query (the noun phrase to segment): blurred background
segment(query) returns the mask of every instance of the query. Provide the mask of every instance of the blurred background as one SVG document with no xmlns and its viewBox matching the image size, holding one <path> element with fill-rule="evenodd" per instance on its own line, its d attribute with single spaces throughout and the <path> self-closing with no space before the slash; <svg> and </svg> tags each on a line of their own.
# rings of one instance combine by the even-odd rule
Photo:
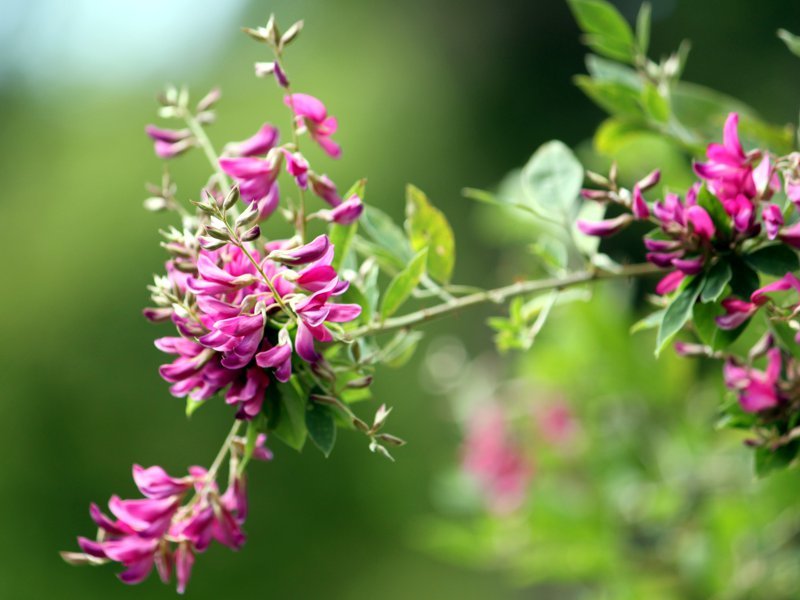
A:
<svg viewBox="0 0 800 600">
<path fill-rule="evenodd" d="M 520 241 L 503 227 L 486 227 L 485 211 L 460 196 L 462 186 L 491 188 L 549 138 L 580 147 L 603 116 L 571 83 L 572 75 L 583 72 L 584 49 L 566 4 L 559 0 L 478 2 L 307 0 L 213 2 L 196 0 L 4 0 L 0 6 L 0 216 L 6 271 L 0 303 L 3 327 L 0 417 L 0 507 L 5 525 L 0 548 L 0 595 L 4 598 L 168 598 L 175 594 L 155 579 L 130 589 L 106 572 L 69 568 L 57 555 L 93 530 L 87 511 L 89 502 L 132 493 L 130 463 L 161 464 L 170 472 L 210 462 L 228 427 L 229 412 L 219 401 L 186 421 L 182 402 L 170 397 L 156 370 L 163 358 L 151 343 L 168 329 L 146 324 L 139 311 L 149 302 L 145 287 L 164 262 L 157 231 L 170 221 L 142 210 L 145 181 L 158 182 L 162 167 L 142 129 L 155 119 L 155 96 L 165 82 L 188 84 L 197 98 L 215 84 L 223 89 L 218 121 L 209 131 L 217 145 L 249 136 L 265 120 L 286 128 L 288 119 L 274 85 L 252 77 L 252 62 L 266 59 L 265 50 L 238 32 L 240 26 L 264 24 L 271 11 L 286 25 L 303 17 L 307 27 L 288 55 L 287 68 L 296 90 L 319 96 L 339 119 L 343 158 L 323 167 L 341 186 L 368 176 L 367 201 L 401 218 L 404 183 L 415 182 L 450 217 L 458 239 L 456 281 L 489 286 L 520 273 L 513 249 Z M 393 465 L 369 453 L 361 437 L 342 435 L 330 460 L 310 448 L 300 455 L 274 442 L 275 462 L 251 469 L 249 539 L 241 554 L 215 547 L 198 559 L 189 590 L 191 597 L 359 598 L 579 598 L 586 580 L 612 598 L 621 571 L 612 567 L 580 572 L 577 588 L 534 577 L 534 562 L 509 577 L 508 570 L 453 550 L 454 541 L 425 519 L 437 511 L 436 480 L 458 459 L 459 434 L 443 391 L 430 384 L 420 363 L 439 336 L 457 336 L 466 359 L 492 350 L 491 333 L 482 322 L 489 312 L 475 311 L 430 327 L 418 359 L 398 371 L 384 371 L 375 384 L 375 398 L 395 407 L 391 431 L 410 441 Z M 740 97 L 778 124 L 796 120 L 800 65 L 773 34 L 778 27 L 800 30 L 800 3 L 728 1 L 723 9 L 707 2 L 654 1 L 652 56 L 671 51 L 685 37 L 694 43 L 685 77 Z M 659 436 L 688 440 L 680 451 L 665 449 L 675 471 L 690 470 L 712 433 L 714 394 L 696 392 L 685 366 L 655 394 L 647 374 L 661 368 L 639 351 L 636 380 L 622 367 L 632 351 L 623 341 L 610 346 L 601 331 L 582 338 L 587 357 L 575 372 L 570 349 L 549 356 L 542 347 L 519 359 L 518 376 L 541 358 L 551 385 L 572 386 L 573 401 L 580 401 L 603 372 L 609 395 L 623 382 L 627 396 L 658 404 Z M 726 574 L 736 571 L 740 550 L 731 540 L 741 524 L 762 525 L 754 516 L 777 516 L 792 479 L 754 483 L 740 441 L 722 433 L 715 441 L 739 479 L 710 480 L 710 495 L 746 494 L 747 502 L 697 530 L 702 539 L 689 550 L 716 560 L 688 565 L 712 576 L 688 582 L 685 597 L 724 597 Z M 200 153 L 190 153 L 171 168 L 182 198 L 194 198 L 208 173 Z M 603 305 L 626 327 L 629 292 Z M 561 319 L 553 321 L 553 338 L 579 335 Z M 619 526 L 611 509 L 594 514 L 605 529 Z M 650 477 L 654 497 L 671 488 L 666 477 Z M 630 426 L 645 439 L 654 439 L 644 418 Z M 638 1 L 616 2 L 626 17 L 635 17 Z M 490 543 L 462 537 L 462 545 Z M 719 528 L 726 535 L 703 542 Z"/>
</svg>

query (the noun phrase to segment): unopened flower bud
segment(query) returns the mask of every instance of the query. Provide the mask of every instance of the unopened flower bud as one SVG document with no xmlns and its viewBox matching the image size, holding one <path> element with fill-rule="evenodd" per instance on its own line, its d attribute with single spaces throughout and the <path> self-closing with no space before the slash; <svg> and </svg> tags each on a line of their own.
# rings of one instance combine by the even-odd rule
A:
<svg viewBox="0 0 800 600">
<path fill-rule="evenodd" d="M 369 387 L 373 380 L 373 376 L 366 376 L 361 378 L 360 378 L 349 381 L 346 385 L 347 388 L 359 389 Z"/>
<path fill-rule="evenodd" d="M 280 47 L 281 49 L 293 41 L 298 35 L 303 28 L 304 22 L 301 20 L 296 22 L 281 36 L 280 41 Z"/>
<path fill-rule="evenodd" d="M 251 202 L 248 206 L 235 220 L 235 226 L 237 229 L 251 225 L 258 219 L 259 214 L 257 202 Z"/>
<path fill-rule="evenodd" d="M 379 440 L 394 446 L 401 446 L 406 444 L 406 441 L 400 438 L 390 434 L 386 433 L 381 433 L 374 436 Z"/>
<path fill-rule="evenodd" d="M 260 226 L 256 225 L 242 234 L 241 233 L 240 239 L 245 242 L 252 241 L 256 239 L 260 236 Z"/>
<path fill-rule="evenodd" d="M 276 46 L 280 37 L 280 32 L 276 22 L 274 14 L 271 15 L 265 28 L 264 29 L 264 38 L 271 46 Z"/>
<path fill-rule="evenodd" d="M 586 177 L 596 185 L 607 187 L 610 182 L 606 177 L 592 171 L 588 170 L 586 172 Z"/>
<path fill-rule="evenodd" d="M 385 422 L 392 410 L 392 408 L 387 408 L 385 404 L 382 404 L 376 412 L 373 422 L 373 426 L 372 427 L 373 431 L 377 431 Z"/>
<path fill-rule="evenodd" d="M 234 207 L 240 198 L 240 193 L 238 185 L 234 185 L 228 192 L 225 197 L 223 201 L 222 206 L 223 210 L 227 211 Z"/>
<path fill-rule="evenodd" d="M 202 112 L 208 110 L 213 107 L 215 103 L 219 100 L 221 96 L 221 92 L 219 88 L 215 87 L 206 94 L 198 103 L 196 108 L 197 112 Z"/>
<path fill-rule="evenodd" d="M 274 74 L 276 62 L 258 62 L 254 64 L 255 75 L 260 78 L 264 78 Z"/>
<path fill-rule="evenodd" d="M 657 185 L 660 180 L 660 170 L 656 169 L 650 173 L 640 180 L 636 185 L 640 190 L 645 191 Z"/>
<path fill-rule="evenodd" d="M 219 240 L 229 241 L 230 235 L 227 229 L 209 224 L 205 226 L 205 230 L 208 235 Z"/>
<path fill-rule="evenodd" d="M 205 236 L 198 236 L 198 242 L 203 249 L 210 250 L 215 250 L 219 249 L 223 247 L 227 244 L 229 240 L 219 240 Z"/>
<path fill-rule="evenodd" d="M 165 210 L 167 207 L 167 202 L 165 198 L 157 196 L 153 196 L 146 199 L 143 204 L 145 209 L 152 212 L 159 212 Z"/>
<path fill-rule="evenodd" d="M 336 375 L 330 368 L 324 360 L 318 360 L 310 365 L 311 369 L 315 374 L 321 378 L 326 380 L 332 382 L 336 380 Z"/>
</svg>

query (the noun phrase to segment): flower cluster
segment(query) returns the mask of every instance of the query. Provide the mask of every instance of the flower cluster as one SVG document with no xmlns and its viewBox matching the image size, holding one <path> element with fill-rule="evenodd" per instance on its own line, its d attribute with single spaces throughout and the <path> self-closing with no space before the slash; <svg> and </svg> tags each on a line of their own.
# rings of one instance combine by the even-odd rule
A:
<svg viewBox="0 0 800 600">
<path fill-rule="evenodd" d="M 711 143 L 706 150 L 707 161 L 694 163 L 694 173 L 700 178 L 682 198 L 672 193 L 649 205 L 641 193 L 658 182 L 658 171 L 636 184 L 631 191 L 619 188 L 615 181 L 603 178 L 606 190 L 583 190 L 584 198 L 623 206 L 622 215 L 597 223 L 578 222 L 582 231 L 592 235 L 608 235 L 637 220 L 650 222 L 658 226 L 644 238 L 648 261 L 669 271 L 655 288 L 660 295 L 684 295 L 689 310 L 701 302 L 715 306 L 711 325 L 728 334 L 728 342 L 734 340 L 756 313 L 763 310 L 771 330 L 742 358 L 727 350 L 719 335 L 706 336 L 701 345 L 678 343 L 680 354 L 702 354 L 725 359 L 723 373 L 726 386 L 735 392 L 742 411 L 756 415 L 762 424 L 771 426 L 780 440 L 791 424 L 800 376 L 789 346 L 800 343 L 799 324 L 795 318 L 800 311 L 800 297 L 785 305 L 773 297 L 776 293 L 790 291 L 800 294 L 800 280 L 791 272 L 799 266 L 795 249 L 800 248 L 800 224 L 796 210 L 800 203 L 798 153 L 777 157 L 758 149 L 746 152 L 738 138 L 738 116 L 732 112 L 725 122 L 722 143 Z M 759 273 L 779 278 L 760 286 Z M 764 358 L 764 371 L 754 367 L 752 362 Z M 773 331 L 784 332 L 779 337 Z"/>
<path fill-rule="evenodd" d="M 270 371 L 278 381 L 287 382 L 292 372 L 293 353 L 309 364 L 321 359 L 314 341 L 330 342 L 334 339 L 326 323 L 350 322 L 360 314 L 360 305 L 334 303 L 333 299 L 346 291 L 349 283 L 341 280 L 331 265 L 335 250 L 325 234 L 308 243 L 297 247 L 286 241 L 269 242 L 262 250 L 229 244 L 218 250 L 200 249 L 197 253 L 195 273 L 178 270 L 168 264 L 168 275 L 154 285 L 154 298 L 161 307 L 146 312 L 153 318 L 171 318 L 182 335 L 157 339 L 156 347 L 178 358 L 160 368 L 160 375 L 171 384 L 172 395 L 202 402 L 226 388 L 225 401 L 238 406 L 238 418 L 251 419 L 260 412 Z"/>
<path fill-rule="evenodd" d="M 144 499 L 123 499 L 113 495 L 107 505 L 114 518 L 110 517 L 95 504 L 90 506 L 90 516 L 98 527 L 97 539 L 77 538 L 82 552 L 63 552 L 63 558 L 73 564 L 104 564 L 110 562 L 120 563 L 126 569 L 118 575 L 124 583 L 134 584 L 145 580 L 155 567 L 162 581 L 168 584 L 174 572 L 179 594 L 185 591 L 197 553 L 203 553 L 214 540 L 236 551 L 246 542 L 242 527 L 247 515 L 246 481 L 244 475 L 238 472 L 239 456 L 244 450 L 246 441 L 240 438 L 233 440 L 228 487 L 222 494 L 215 480 L 216 472 L 198 466 L 190 467 L 186 476 L 179 478 L 172 477 L 160 466 L 144 467 L 133 465 L 133 479 Z M 252 452 L 252 458 L 269 461 L 271 454 L 264 446 L 265 436 L 260 435 Z"/>
</svg>

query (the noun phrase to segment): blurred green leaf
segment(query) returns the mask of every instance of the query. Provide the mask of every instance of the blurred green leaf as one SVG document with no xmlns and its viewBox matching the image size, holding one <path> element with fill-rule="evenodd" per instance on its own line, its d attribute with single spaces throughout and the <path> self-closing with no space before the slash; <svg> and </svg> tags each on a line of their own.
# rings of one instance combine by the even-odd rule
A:
<svg viewBox="0 0 800 600">
<path fill-rule="evenodd" d="M 401 330 L 384 346 L 380 352 L 380 358 L 382 363 L 387 366 L 394 368 L 399 368 L 405 365 L 413 355 L 417 347 L 420 340 L 424 337 L 423 333 L 417 330 Z"/>
<path fill-rule="evenodd" d="M 610 114 L 631 119 L 641 118 L 643 114 L 639 101 L 640 97 L 639 92 L 625 85 L 611 81 L 597 81 L 587 76 L 577 75 L 574 79 L 575 84 L 595 103 Z"/>
<path fill-rule="evenodd" d="M 330 409 L 326 405 L 311 401 L 308 404 L 305 414 L 305 423 L 309 436 L 312 441 L 322 452 L 328 458 L 335 444 L 336 438 L 336 426 L 334 421 L 334 417 Z"/>
<path fill-rule="evenodd" d="M 636 39 L 639 53 L 643 56 L 646 56 L 649 47 L 651 19 L 651 6 L 649 2 L 643 2 L 637 15 L 636 26 Z"/>
<path fill-rule="evenodd" d="M 642 92 L 642 104 L 648 115 L 658 122 L 663 124 L 668 122 L 670 117 L 670 108 L 668 100 L 662 95 L 654 84 L 648 82 L 645 86 Z"/>
<path fill-rule="evenodd" d="M 586 64 L 587 70 L 594 80 L 619 84 L 638 92 L 642 89 L 643 83 L 642 79 L 636 71 L 632 68 L 614 61 L 608 60 L 592 54 L 586 56 Z"/>
<path fill-rule="evenodd" d="M 693 322 L 697 335 L 703 343 L 716 351 L 720 351 L 726 348 L 738 338 L 747 326 L 747 322 L 734 329 L 730 330 L 721 329 L 716 323 L 715 318 L 725 313 L 725 311 L 718 303 L 706 303 L 698 302 L 693 306 L 692 315 Z"/>
<path fill-rule="evenodd" d="M 446 283 L 450 280 L 454 266 L 455 258 L 455 243 L 454 236 L 451 226 L 442 212 L 433 206 L 425 194 L 413 185 L 408 185 L 406 189 L 406 228 L 412 249 L 417 252 L 427 247 L 427 271 L 431 278 L 441 283 Z"/>
<path fill-rule="evenodd" d="M 560 141 L 551 141 L 540 146 L 522 170 L 522 184 L 527 200 L 541 213 L 552 218 L 554 213 L 565 223 L 571 221 L 577 207 L 578 195 L 583 182 L 583 167 L 568 147 Z"/>
<path fill-rule="evenodd" d="M 760 284 L 758 273 L 741 259 L 738 255 L 730 255 L 729 260 L 732 272 L 732 276 L 729 283 L 732 293 L 742 298 L 749 298 L 754 291 L 759 288 Z"/>
<path fill-rule="evenodd" d="M 779 29 L 777 32 L 777 36 L 784 42 L 789 50 L 795 55 L 800 57 L 800 36 L 795 35 L 785 29 Z"/>
<path fill-rule="evenodd" d="M 577 22 L 586 35 L 583 40 L 588 46 L 598 53 L 620 61 L 633 62 L 635 55 L 633 32 L 627 22 L 612 4 L 603 0 L 567 0 Z"/>
<path fill-rule="evenodd" d="M 359 221 L 362 228 L 376 245 L 383 249 L 401 265 L 405 265 L 414 255 L 403 231 L 386 213 L 371 205 L 366 207 Z"/>
<path fill-rule="evenodd" d="M 630 329 L 630 333 L 633 334 L 643 331 L 659 327 L 664 317 L 665 309 L 660 309 L 649 314 L 632 325 Z"/>
<path fill-rule="evenodd" d="M 414 257 L 407 266 L 391 280 L 385 292 L 381 305 L 381 318 L 387 318 L 396 312 L 400 307 L 410 296 L 413 290 L 416 288 L 425 272 L 427 259 L 428 249 L 423 247 Z"/>
<path fill-rule="evenodd" d="M 756 448 L 754 454 L 754 466 L 756 475 L 760 477 L 765 477 L 773 472 L 787 468 L 795 458 L 800 448 L 800 441 L 795 440 L 774 450 L 764 446 Z"/>
</svg>

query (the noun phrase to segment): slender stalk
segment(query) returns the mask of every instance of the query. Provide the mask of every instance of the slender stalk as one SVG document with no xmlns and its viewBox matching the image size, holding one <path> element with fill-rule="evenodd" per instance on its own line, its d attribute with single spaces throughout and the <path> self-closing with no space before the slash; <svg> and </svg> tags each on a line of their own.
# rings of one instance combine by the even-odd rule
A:
<svg viewBox="0 0 800 600">
<path fill-rule="evenodd" d="M 410 327 L 474 306 L 486 303 L 500 303 L 519 295 L 550 290 L 559 290 L 597 280 L 616 279 L 644 276 L 660 272 L 659 268 L 649 263 L 643 263 L 624 266 L 618 271 L 588 271 L 575 273 L 564 277 L 538 280 L 524 281 L 491 290 L 478 292 L 458 298 L 453 301 L 426 308 L 404 315 L 370 323 L 347 332 L 344 340 L 353 340 L 368 335 L 386 332 Z"/>
<path fill-rule="evenodd" d="M 234 423 L 217 455 L 209 468 L 207 477 L 209 482 L 214 482 L 217 473 L 229 451 L 234 439 L 238 433 L 243 422 L 237 419 Z"/>
<path fill-rule="evenodd" d="M 215 172 L 217 178 L 224 191 L 231 187 L 231 182 L 220 166 L 217 152 L 216 152 L 210 139 L 202 126 L 188 110 L 183 110 L 182 116 L 187 126 L 195 137 Z"/>
</svg>

